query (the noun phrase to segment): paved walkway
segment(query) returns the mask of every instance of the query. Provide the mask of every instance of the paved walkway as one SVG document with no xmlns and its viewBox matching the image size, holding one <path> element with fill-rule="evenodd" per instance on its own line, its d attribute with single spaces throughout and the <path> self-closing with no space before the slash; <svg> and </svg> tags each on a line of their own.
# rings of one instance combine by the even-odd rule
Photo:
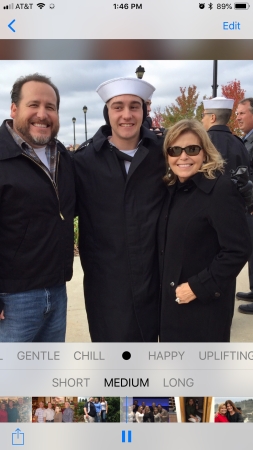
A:
<svg viewBox="0 0 253 450">
<path fill-rule="evenodd" d="M 235 309 L 233 321 L 232 326 L 231 338 L 231 342 L 253 342 L 253 315 L 243 314 L 238 312 L 238 307 L 241 303 L 245 305 L 249 302 L 235 300 Z M 248 264 L 243 268 L 237 279 L 237 292 L 249 292 Z"/>
<path fill-rule="evenodd" d="M 72 280 L 67 284 L 68 296 L 67 336 L 66 339 L 67 342 L 90 342 L 87 319 L 85 310 L 83 294 L 83 274 L 79 257 L 74 257 L 74 274 Z M 253 342 L 253 315 L 249 315 L 238 313 L 237 309 L 239 304 L 246 304 L 246 302 L 242 302 L 235 300 L 235 312 L 232 327 L 231 342 Z M 239 275 L 237 282 L 237 291 L 241 291 L 248 292 L 249 287 L 248 284 L 248 271 L 247 264 Z"/>
<path fill-rule="evenodd" d="M 67 283 L 68 301 L 67 327 L 66 342 L 90 342 L 90 338 L 85 307 L 84 303 L 83 288 L 83 273 L 80 261 L 80 258 L 76 256 L 74 259 L 74 268 L 73 277 L 71 281 Z"/>
</svg>

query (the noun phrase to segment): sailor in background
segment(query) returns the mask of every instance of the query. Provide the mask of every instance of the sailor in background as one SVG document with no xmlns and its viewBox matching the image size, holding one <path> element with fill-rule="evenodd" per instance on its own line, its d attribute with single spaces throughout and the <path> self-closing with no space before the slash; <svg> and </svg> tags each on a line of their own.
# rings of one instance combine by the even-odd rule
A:
<svg viewBox="0 0 253 450">
<path fill-rule="evenodd" d="M 235 170 L 239 166 L 247 166 L 249 170 L 249 155 L 242 140 L 237 136 L 232 134 L 227 124 L 231 116 L 234 102 L 234 100 L 223 97 L 217 97 L 212 99 L 203 101 L 204 107 L 204 111 L 202 115 L 202 123 L 216 149 L 220 152 L 226 163 L 224 167 L 225 173 L 230 176 L 231 174 L 231 170 Z"/>
</svg>

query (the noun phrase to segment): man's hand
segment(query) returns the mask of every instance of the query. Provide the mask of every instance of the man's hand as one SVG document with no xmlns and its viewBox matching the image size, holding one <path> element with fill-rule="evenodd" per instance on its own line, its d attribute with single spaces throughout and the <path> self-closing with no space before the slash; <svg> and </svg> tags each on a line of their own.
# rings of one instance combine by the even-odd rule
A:
<svg viewBox="0 0 253 450">
<path fill-rule="evenodd" d="M 191 302 L 193 300 L 197 298 L 191 289 L 188 283 L 183 283 L 176 288 L 176 297 L 178 300 L 178 304 L 182 304 Z"/>
</svg>

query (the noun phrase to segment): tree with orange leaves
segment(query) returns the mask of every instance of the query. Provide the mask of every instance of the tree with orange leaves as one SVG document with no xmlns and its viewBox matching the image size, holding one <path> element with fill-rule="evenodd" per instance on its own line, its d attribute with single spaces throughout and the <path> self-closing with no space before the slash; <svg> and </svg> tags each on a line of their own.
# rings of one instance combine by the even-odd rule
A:
<svg viewBox="0 0 253 450">
<path fill-rule="evenodd" d="M 163 126 L 162 124 L 163 122 L 163 117 L 160 106 L 159 106 L 153 110 L 154 116 L 152 119 L 152 126 L 155 127 L 159 128 Z"/>
<path fill-rule="evenodd" d="M 232 133 L 239 135 L 237 136 L 242 136 L 242 132 L 241 131 L 238 127 L 235 113 L 239 102 L 240 101 L 245 97 L 245 90 L 241 88 L 241 84 L 240 81 L 235 79 L 234 81 L 229 82 L 225 85 L 221 85 L 222 95 L 227 98 L 234 99 L 234 104 L 232 114 L 230 119 L 228 125 Z"/>
</svg>

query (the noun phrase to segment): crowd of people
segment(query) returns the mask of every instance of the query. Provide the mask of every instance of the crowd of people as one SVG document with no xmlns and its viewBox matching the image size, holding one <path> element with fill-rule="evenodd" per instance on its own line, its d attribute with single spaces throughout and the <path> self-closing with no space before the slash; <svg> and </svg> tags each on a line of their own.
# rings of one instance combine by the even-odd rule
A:
<svg viewBox="0 0 253 450">
<path fill-rule="evenodd" d="M 91 340 L 97 342 L 228 342 L 233 318 L 236 277 L 249 260 L 250 293 L 237 292 L 238 298 L 252 304 L 239 306 L 239 312 L 253 314 L 252 267 L 253 217 L 251 211 L 252 185 L 247 179 L 247 170 L 253 180 L 253 98 L 241 100 L 237 109 L 238 126 L 244 134 L 244 141 L 232 134 L 227 126 L 233 107 L 233 99 L 218 98 L 204 101 L 202 121 L 184 119 L 169 128 L 164 136 L 152 129 L 149 115 L 151 98 L 156 88 L 144 80 L 127 77 L 113 79 L 100 84 L 96 91 L 102 100 L 105 123 L 92 138 L 80 145 L 72 156 L 56 138 L 59 128 L 60 92 L 48 77 L 38 74 L 19 78 L 14 84 L 11 93 L 11 119 L 5 120 L 0 128 L 0 175 L 1 207 L 0 242 L 1 249 L 0 274 L 0 342 L 65 342 L 67 305 L 66 282 L 72 278 L 73 252 L 73 220 L 76 213 L 79 218 L 79 251 L 84 274 L 84 296 Z"/>
<path fill-rule="evenodd" d="M 168 410 L 164 408 L 161 404 L 157 404 L 154 402 L 149 406 L 144 402 L 140 405 L 138 405 L 138 401 L 136 399 L 133 404 L 128 407 L 128 415 L 127 413 L 128 422 L 145 423 L 145 422 L 149 423 L 160 422 L 169 422 L 169 414 Z"/>
<path fill-rule="evenodd" d="M 30 401 L 25 401 L 24 398 L 20 397 L 15 401 L 11 400 L 5 401 L 1 401 L 0 404 L 0 422 L 16 422 L 29 423 L 31 420 L 32 413 L 31 402 L 31 398 Z"/>
<path fill-rule="evenodd" d="M 215 415 L 214 421 L 217 423 L 231 423 L 244 422 L 244 421 L 241 409 L 237 408 L 233 401 L 229 400 L 226 400 L 225 402 L 218 405 L 218 410 L 216 414 Z"/>
</svg>

